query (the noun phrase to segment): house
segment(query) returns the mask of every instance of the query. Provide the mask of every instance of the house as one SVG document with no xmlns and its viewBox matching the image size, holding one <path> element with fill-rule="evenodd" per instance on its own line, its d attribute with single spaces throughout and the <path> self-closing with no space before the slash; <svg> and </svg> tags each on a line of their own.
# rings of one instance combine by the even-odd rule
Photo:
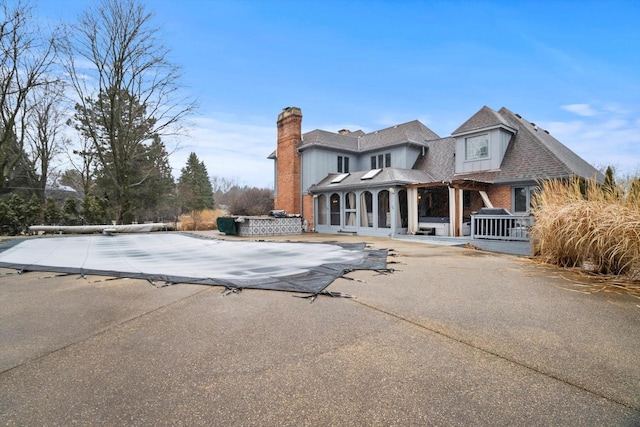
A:
<svg viewBox="0 0 640 427">
<path fill-rule="evenodd" d="M 442 138 L 417 120 L 369 133 L 345 130 L 335 131 L 315 130 L 302 134 L 302 111 L 296 107 L 285 108 L 277 118 L 277 149 L 268 157 L 274 160 L 276 189 L 275 209 L 302 215 L 311 230 L 324 233 L 354 233 L 372 236 L 391 236 L 424 232 L 445 236 L 460 236 L 469 234 L 469 217 L 483 207 L 503 208 L 512 213 L 529 213 L 531 200 L 540 180 L 576 177 L 603 180 L 602 174 L 552 136 L 549 132 L 505 108 L 495 111 L 485 105 L 447 137 Z"/>
</svg>

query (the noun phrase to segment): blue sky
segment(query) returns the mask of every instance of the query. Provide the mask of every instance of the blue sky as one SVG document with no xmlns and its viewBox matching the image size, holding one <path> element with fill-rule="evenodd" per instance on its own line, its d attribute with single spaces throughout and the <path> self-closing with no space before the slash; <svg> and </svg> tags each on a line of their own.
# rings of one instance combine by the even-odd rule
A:
<svg viewBox="0 0 640 427">
<path fill-rule="evenodd" d="M 319 129 L 334 131 L 345 128 L 367 132 L 418 119 L 442 137 L 447 136 L 484 105 L 497 110 L 503 106 L 542 127 L 597 168 L 613 164 L 622 175 L 640 171 L 640 1 L 497 1 L 279 1 L 149 0 L 144 3 L 155 13 L 154 23 L 160 27 L 175 63 L 183 68 L 185 86 L 201 104 L 189 138 L 180 141 L 181 149 L 170 157 L 177 177 L 192 150 L 205 162 L 209 175 L 235 180 L 242 185 L 269 187 L 273 186 L 273 163 L 266 157 L 275 149 L 277 116 L 283 107 L 298 106 L 303 111 L 303 132 Z M 50 20 L 70 21 L 94 0 L 37 0 L 35 12 Z"/>
</svg>

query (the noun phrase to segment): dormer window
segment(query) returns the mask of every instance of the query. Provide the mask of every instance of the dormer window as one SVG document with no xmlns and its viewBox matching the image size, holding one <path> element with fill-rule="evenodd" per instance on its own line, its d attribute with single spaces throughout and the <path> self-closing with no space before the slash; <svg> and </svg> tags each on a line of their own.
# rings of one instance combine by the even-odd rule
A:
<svg viewBox="0 0 640 427">
<path fill-rule="evenodd" d="M 465 159 L 469 161 L 474 160 L 480 160 L 489 158 L 489 136 L 490 135 L 486 134 L 465 138 Z"/>
</svg>

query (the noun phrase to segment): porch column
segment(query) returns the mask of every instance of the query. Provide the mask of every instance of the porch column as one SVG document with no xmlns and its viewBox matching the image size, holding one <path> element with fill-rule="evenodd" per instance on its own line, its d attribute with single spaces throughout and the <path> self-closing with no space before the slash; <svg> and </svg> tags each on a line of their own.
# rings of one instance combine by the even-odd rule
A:
<svg viewBox="0 0 640 427">
<path fill-rule="evenodd" d="M 461 234 L 463 200 L 462 191 L 461 189 L 454 187 L 449 187 L 449 229 L 450 227 L 449 234 L 450 236 L 459 237 Z"/>
<path fill-rule="evenodd" d="M 407 190 L 408 217 L 408 233 L 413 235 L 417 232 L 419 227 L 418 212 L 418 192 L 417 187 L 408 187 Z"/>
</svg>

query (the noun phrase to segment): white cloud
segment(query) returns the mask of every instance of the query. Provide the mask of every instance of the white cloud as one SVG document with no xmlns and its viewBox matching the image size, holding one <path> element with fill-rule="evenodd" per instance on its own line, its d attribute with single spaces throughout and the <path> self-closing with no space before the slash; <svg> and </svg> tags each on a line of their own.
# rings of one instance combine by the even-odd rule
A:
<svg viewBox="0 0 640 427">
<path fill-rule="evenodd" d="M 583 104 L 570 104 L 564 105 L 560 108 L 573 113 L 583 117 L 592 117 L 598 115 L 598 112 L 592 108 L 589 104 Z"/>
<path fill-rule="evenodd" d="M 199 117 L 192 120 L 193 127 L 189 137 L 181 140 L 179 149 L 171 155 L 170 162 L 174 171 L 174 176 L 179 177 L 181 169 L 185 166 L 189 153 L 194 152 L 205 165 L 210 177 L 214 176 L 235 180 L 238 184 L 259 187 L 273 187 L 273 161 L 266 158 L 276 147 L 276 128 L 275 124 L 268 126 L 254 125 L 237 120 L 232 117 L 221 117 L 214 115 L 210 117 Z"/>
<path fill-rule="evenodd" d="M 552 135 L 587 161 L 597 167 L 614 166 L 619 174 L 633 174 L 640 171 L 640 119 L 637 119 L 638 113 L 629 109 L 608 107 L 601 109 L 599 115 L 587 116 L 583 114 L 583 118 L 576 120 L 541 123 Z M 582 111 L 591 111 L 591 107 L 589 107 Z M 561 107 L 566 110 L 566 106 Z"/>
</svg>

